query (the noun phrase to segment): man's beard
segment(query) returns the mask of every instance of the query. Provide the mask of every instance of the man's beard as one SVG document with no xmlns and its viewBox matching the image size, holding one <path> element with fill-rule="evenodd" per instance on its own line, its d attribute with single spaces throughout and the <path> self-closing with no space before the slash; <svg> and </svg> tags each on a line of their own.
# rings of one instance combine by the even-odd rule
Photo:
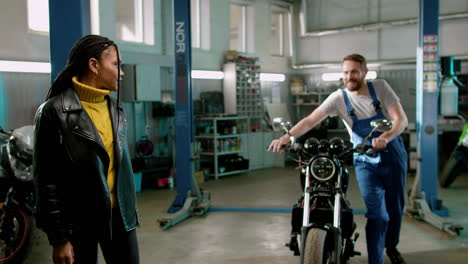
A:
<svg viewBox="0 0 468 264">
<path fill-rule="evenodd" d="M 363 79 L 360 80 L 356 79 L 351 79 L 347 81 L 346 82 L 346 87 L 347 87 L 349 91 L 358 91 L 361 87 L 362 86 L 364 81 Z M 352 81 L 354 84 L 355 82 L 355 86 L 351 86 L 350 82 Z"/>
</svg>

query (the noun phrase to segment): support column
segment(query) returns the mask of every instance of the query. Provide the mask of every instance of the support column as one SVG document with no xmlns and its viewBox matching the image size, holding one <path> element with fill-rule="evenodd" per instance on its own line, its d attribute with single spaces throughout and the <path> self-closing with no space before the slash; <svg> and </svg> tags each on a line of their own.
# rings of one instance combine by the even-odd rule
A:
<svg viewBox="0 0 468 264">
<path fill-rule="evenodd" d="M 90 7 L 89 0 L 70 0 L 66 1 L 60 0 L 49 0 L 49 19 L 50 29 L 49 33 L 50 39 L 50 50 L 51 74 L 51 81 L 53 82 L 57 76 L 67 63 L 68 54 L 72 46 L 77 40 L 91 32 L 90 19 Z"/>
<path fill-rule="evenodd" d="M 174 0 L 174 44 L 175 60 L 174 64 L 175 86 L 175 120 L 176 170 L 176 179 L 177 195 L 168 212 L 176 212 L 180 210 L 184 204 L 188 193 L 192 188 L 192 157 L 193 125 L 192 95 L 191 82 L 191 37 L 190 32 L 191 28 L 190 23 L 190 0 Z"/>
<path fill-rule="evenodd" d="M 3 129 L 8 129 L 7 123 L 8 121 L 8 109 L 10 109 L 6 103 L 7 103 L 5 100 L 6 96 L 5 95 L 5 90 L 6 88 L 4 82 L 4 73 L 2 72 L 0 72 L 0 127 L 5 128 Z"/>
<path fill-rule="evenodd" d="M 417 110 L 416 115 L 417 148 L 420 159 L 418 166 L 418 171 L 420 178 L 420 191 L 424 193 L 427 203 L 433 212 L 439 215 L 448 214 L 443 211 L 441 202 L 438 198 L 438 173 L 439 169 L 438 162 L 438 128 L 439 106 L 439 39 L 438 35 L 439 11 L 439 0 L 419 0 L 419 35 L 417 53 Z"/>
</svg>

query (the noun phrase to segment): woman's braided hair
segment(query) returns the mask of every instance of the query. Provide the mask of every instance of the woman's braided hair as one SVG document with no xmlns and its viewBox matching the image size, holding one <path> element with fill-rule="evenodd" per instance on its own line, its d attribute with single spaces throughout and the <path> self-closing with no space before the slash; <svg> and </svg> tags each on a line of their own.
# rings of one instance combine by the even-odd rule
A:
<svg viewBox="0 0 468 264">
<path fill-rule="evenodd" d="M 49 99 L 59 94 L 63 90 L 73 86 L 72 81 L 72 76 L 81 76 L 88 71 L 88 61 L 92 58 L 100 59 L 102 52 L 110 46 L 114 46 L 116 49 L 118 58 L 120 59 L 118 48 L 116 44 L 111 40 L 105 37 L 97 35 L 87 35 L 76 42 L 73 46 L 69 54 L 67 64 L 63 70 L 59 74 L 51 86 L 46 99 Z M 118 88 L 120 88 L 120 63 L 118 63 L 118 74 L 117 78 L 118 82 Z"/>
</svg>

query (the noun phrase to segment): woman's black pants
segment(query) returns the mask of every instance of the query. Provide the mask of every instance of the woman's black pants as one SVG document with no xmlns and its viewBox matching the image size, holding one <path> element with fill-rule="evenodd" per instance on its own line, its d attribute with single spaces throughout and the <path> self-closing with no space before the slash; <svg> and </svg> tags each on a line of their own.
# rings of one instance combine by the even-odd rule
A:
<svg viewBox="0 0 468 264">
<path fill-rule="evenodd" d="M 98 257 L 98 244 L 100 245 L 103 256 L 107 264 L 139 264 L 139 254 L 136 229 L 128 232 L 125 229 L 118 210 L 113 209 L 112 230 L 112 239 L 101 239 L 97 237 L 98 231 L 91 231 L 94 229 L 88 229 L 77 232 L 72 235 L 71 244 L 72 242 L 74 253 L 74 264 L 90 264 L 97 263 Z"/>
</svg>

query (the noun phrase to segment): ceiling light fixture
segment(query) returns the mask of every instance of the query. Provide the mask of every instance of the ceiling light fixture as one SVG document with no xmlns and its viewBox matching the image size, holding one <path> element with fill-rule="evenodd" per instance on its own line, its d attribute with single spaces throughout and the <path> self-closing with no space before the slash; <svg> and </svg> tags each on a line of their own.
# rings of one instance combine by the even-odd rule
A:
<svg viewBox="0 0 468 264">
<path fill-rule="evenodd" d="M 323 81 L 337 81 L 343 78 L 343 73 L 341 72 L 336 72 L 334 73 L 323 73 L 321 78 L 322 78 Z M 377 72 L 375 71 L 368 71 L 368 72 L 365 79 L 372 80 L 372 79 L 376 79 L 377 75 Z"/>
<path fill-rule="evenodd" d="M 16 61 L 0 61 L 0 72 L 13 72 L 34 73 L 50 73 L 51 71 L 51 64 L 47 62 L 38 62 Z"/>
<path fill-rule="evenodd" d="M 260 81 L 266 81 L 279 82 L 283 82 L 285 79 L 285 75 L 283 74 L 265 73 L 260 73 Z"/>
<path fill-rule="evenodd" d="M 195 79 L 223 79 L 224 77 L 224 73 L 220 71 L 215 71 L 197 70 L 192 70 L 191 75 L 192 78 Z"/>
</svg>

